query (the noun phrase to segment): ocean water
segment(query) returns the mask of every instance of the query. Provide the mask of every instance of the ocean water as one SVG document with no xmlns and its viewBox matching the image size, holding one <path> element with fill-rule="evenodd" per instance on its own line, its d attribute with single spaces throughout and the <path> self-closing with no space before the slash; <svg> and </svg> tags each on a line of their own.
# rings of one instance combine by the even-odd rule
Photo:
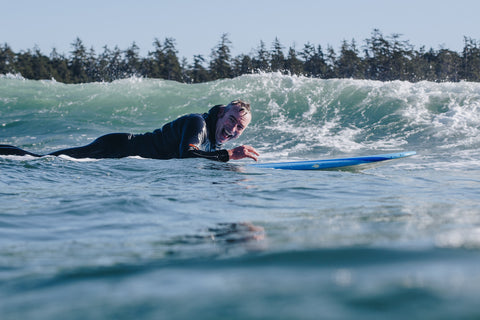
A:
<svg viewBox="0 0 480 320">
<path fill-rule="evenodd" d="M 261 154 L 260 162 L 356 156 L 415 150 L 418 155 L 364 171 L 285 171 L 250 167 L 251 159 L 219 163 L 201 159 L 161 160 L 131 158 L 90 161 L 53 157 L 0 157 L 0 319 L 13 319 L 441 319 L 480 318 L 478 299 L 480 292 L 480 83 L 384 82 L 342 79 L 323 80 L 269 73 L 193 85 L 159 80 L 134 78 L 107 83 L 67 85 L 51 81 L 32 81 L 12 76 L 0 76 L 0 144 L 13 144 L 36 153 L 48 153 L 65 147 L 85 145 L 100 135 L 112 132 L 149 132 L 183 114 L 204 112 L 214 105 L 240 98 L 252 102 L 253 121 L 242 137 L 227 147 L 243 144 L 253 145 Z"/>
</svg>

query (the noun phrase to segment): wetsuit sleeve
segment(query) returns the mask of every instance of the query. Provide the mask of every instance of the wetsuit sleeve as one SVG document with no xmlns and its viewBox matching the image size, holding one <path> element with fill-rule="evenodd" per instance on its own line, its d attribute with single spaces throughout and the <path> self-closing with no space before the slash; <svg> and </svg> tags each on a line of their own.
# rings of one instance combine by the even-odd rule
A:
<svg viewBox="0 0 480 320">
<path fill-rule="evenodd" d="M 207 132 L 207 127 L 204 119 L 200 116 L 193 116 L 186 121 L 182 129 L 182 136 L 180 146 L 180 158 L 203 158 L 212 160 L 225 162 L 229 161 L 228 150 L 223 150 L 205 151 L 200 149 L 200 146 L 208 139 Z"/>
<path fill-rule="evenodd" d="M 210 152 L 199 150 L 194 148 L 196 147 L 192 145 L 185 153 L 187 156 L 184 157 L 193 157 L 204 158 L 212 160 L 224 162 L 228 162 L 229 160 L 229 156 L 228 151 L 223 149 Z"/>
</svg>

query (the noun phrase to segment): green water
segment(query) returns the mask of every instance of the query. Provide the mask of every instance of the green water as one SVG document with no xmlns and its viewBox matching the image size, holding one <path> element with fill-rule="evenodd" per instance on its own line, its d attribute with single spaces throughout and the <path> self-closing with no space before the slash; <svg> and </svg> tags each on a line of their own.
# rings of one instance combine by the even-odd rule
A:
<svg viewBox="0 0 480 320">
<path fill-rule="evenodd" d="M 148 132 L 185 113 L 205 112 L 210 106 L 240 98 L 252 102 L 253 122 L 237 143 L 254 145 L 261 153 L 261 161 L 304 160 L 416 150 L 418 155 L 362 172 L 320 171 L 316 172 L 266 170 L 248 166 L 250 160 L 217 163 L 200 159 L 158 160 L 126 158 L 91 161 L 74 161 L 63 158 L 0 157 L 0 319 L 316 319 L 443 319 L 480 317 L 477 305 L 480 285 L 480 211 L 478 192 L 480 185 L 480 85 L 475 83 L 385 82 L 311 79 L 271 73 L 195 85 L 189 85 L 159 80 L 137 79 L 78 85 L 0 77 L 0 144 L 13 144 L 33 152 L 46 153 L 66 147 L 82 145 L 108 132 Z"/>
</svg>

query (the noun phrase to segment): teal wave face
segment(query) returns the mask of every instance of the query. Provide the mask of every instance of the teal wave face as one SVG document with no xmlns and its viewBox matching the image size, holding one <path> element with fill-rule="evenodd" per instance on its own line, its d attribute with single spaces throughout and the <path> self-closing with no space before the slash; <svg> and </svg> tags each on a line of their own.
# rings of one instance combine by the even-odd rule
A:
<svg viewBox="0 0 480 320">
<path fill-rule="evenodd" d="M 183 84 L 171 81 L 134 78 L 106 83 L 96 83 L 68 85 L 51 81 L 36 81 L 7 77 L 0 77 L 0 142 L 34 148 L 38 151 L 85 143 L 98 136 L 110 132 L 142 132 L 151 131 L 183 114 L 205 112 L 209 107 L 241 98 L 252 104 L 254 118 L 250 127 L 238 143 L 255 145 L 266 158 L 293 157 L 313 157 L 318 154 L 357 154 L 364 151 L 387 151 L 424 149 L 461 150 L 478 148 L 480 144 L 480 83 L 386 82 L 343 79 L 326 80 L 269 73 L 242 76 L 238 78 L 199 84 Z"/>
</svg>

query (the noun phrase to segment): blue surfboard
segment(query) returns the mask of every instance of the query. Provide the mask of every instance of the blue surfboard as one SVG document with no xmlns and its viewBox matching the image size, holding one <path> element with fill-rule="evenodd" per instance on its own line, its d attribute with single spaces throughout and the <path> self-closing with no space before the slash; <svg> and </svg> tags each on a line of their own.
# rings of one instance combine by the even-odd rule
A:
<svg viewBox="0 0 480 320">
<path fill-rule="evenodd" d="M 382 164 L 389 160 L 399 159 L 415 155 L 416 151 L 407 151 L 409 152 L 404 152 L 356 157 L 332 159 L 285 162 L 269 163 L 260 163 L 252 164 L 250 165 L 259 168 L 266 168 L 290 170 L 317 170 L 340 169 L 358 169 L 363 169 L 366 167 L 373 167 L 377 165 Z"/>
</svg>

